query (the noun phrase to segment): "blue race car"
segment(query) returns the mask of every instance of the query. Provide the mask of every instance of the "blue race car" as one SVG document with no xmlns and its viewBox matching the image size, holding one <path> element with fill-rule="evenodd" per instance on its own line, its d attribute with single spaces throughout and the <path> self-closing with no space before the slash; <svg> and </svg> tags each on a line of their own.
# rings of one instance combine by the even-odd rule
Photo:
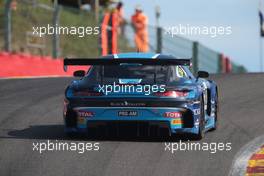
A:
<svg viewBox="0 0 264 176">
<path fill-rule="evenodd" d="M 161 135 L 166 134 L 172 136 L 190 133 L 198 139 L 202 139 L 206 131 L 217 129 L 218 95 L 217 86 L 215 82 L 204 78 L 210 77 L 208 73 L 200 70 L 195 78 L 190 70 L 190 59 L 182 59 L 176 58 L 170 55 L 143 53 L 124 53 L 122 54 L 109 55 L 94 59 L 64 59 L 64 69 L 67 70 L 67 65 L 92 65 L 88 71 L 80 70 L 74 72 L 74 76 L 81 77 L 81 79 L 72 81 L 65 91 L 64 114 L 65 129 L 68 134 L 83 132 L 92 135 L 100 133 L 115 135 L 133 133 L 139 136 Z"/>
</svg>

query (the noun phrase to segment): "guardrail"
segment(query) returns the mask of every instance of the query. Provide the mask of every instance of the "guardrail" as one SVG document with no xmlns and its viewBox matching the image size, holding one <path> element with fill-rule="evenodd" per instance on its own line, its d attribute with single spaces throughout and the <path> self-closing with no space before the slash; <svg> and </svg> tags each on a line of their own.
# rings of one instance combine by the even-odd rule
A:
<svg viewBox="0 0 264 176">
<path fill-rule="evenodd" d="M 155 52 L 160 50 L 162 53 L 171 54 L 177 57 L 182 58 L 192 58 L 192 66 L 194 74 L 199 70 L 203 70 L 207 71 L 211 73 L 232 73 L 230 72 L 237 73 L 244 72 L 248 71 L 244 67 L 233 62 L 231 60 L 229 57 L 224 56 L 224 54 L 211 49 L 200 43 L 196 41 L 193 41 L 183 37 L 179 36 L 173 35 L 173 37 L 170 35 L 166 35 L 165 29 L 155 27 L 148 25 L 149 41 L 149 47 L 151 52 Z M 132 28 L 129 24 L 126 28 L 127 32 L 127 37 L 130 43 L 135 47 L 134 44 L 133 32 Z M 157 43 L 161 39 L 161 49 L 157 48 L 160 47 Z M 161 30 L 162 32 L 158 34 L 157 30 Z M 160 36 L 157 35 L 160 34 Z"/>
</svg>

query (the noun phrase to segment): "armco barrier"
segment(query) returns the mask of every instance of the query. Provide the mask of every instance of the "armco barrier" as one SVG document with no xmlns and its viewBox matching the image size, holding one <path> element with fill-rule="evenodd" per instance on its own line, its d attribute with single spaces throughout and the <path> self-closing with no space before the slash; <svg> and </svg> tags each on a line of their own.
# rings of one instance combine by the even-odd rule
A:
<svg viewBox="0 0 264 176">
<path fill-rule="evenodd" d="M 12 54 L 4 52 L 0 53 L 0 76 L 1 78 L 10 77 L 18 77 L 45 76 L 49 77 L 50 76 L 71 76 L 75 70 L 79 70 L 80 69 L 84 70 L 88 70 L 89 67 L 85 66 L 75 66 L 69 67 L 68 71 L 64 73 L 63 66 L 63 61 L 64 60 L 60 59 L 55 60 L 50 57 L 45 57 L 35 56 L 23 54 Z"/>
<path fill-rule="evenodd" d="M 216 52 L 200 44 L 198 46 L 198 51 L 197 62 L 198 70 L 205 70 L 211 73 L 219 73 L 220 69 L 219 62 L 219 53 Z"/>
<path fill-rule="evenodd" d="M 47 57 L 39 56 L 35 56 L 24 54 L 12 54 L 5 52 L 0 52 L 0 77 L 17 77 L 40 76 L 71 76 L 75 70 L 79 70 L 80 69 L 84 70 L 88 70 L 89 67 L 78 66 L 78 67 L 75 66 L 69 67 L 68 72 L 63 71 L 63 59 L 57 59 L 55 60 L 50 57 L 46 56 Z M 197 58 L 193 56 L 193 68 L 196 70 L 205 70 L 211 73 L 229 73 L 234 72 L 232 73 L 246 72 L 245 68 L 237 65 L 231 62 L 229 58 L 221 54 L 221 55 L 208 49 L 201 45 L 197 44 L 196 48 Z"/>
<path fill-rule="evenodd" d="M 192 58 L 192 69 L 195 74 L 198 70 L 202 70 L 207 71 L 210 73 L 229 73 L 234 72 L 232 73 L 246 72 L 246 69 L 242 66 L 236 64 L 222 54 L 205 46 L 199 42 L 193 41 L 178 35 L 168 35 L 165 29 L 162 29 L 161 36 L 157 36 L 157 27 L 148 25 L 149 44 L 149 48 L 150 52 L 156 52 L 160 46 L 161 48 L 161 52 L 167 54 L 171 54 L 179 58 Z M 135 47 L 134 44 L 134 34 L 133 29 L 130 24 L 126 28 L 126 36 L 128 40 L 130 45 Z M 157 45 L 157 43 L 160 39 L 162 41 L 160 45 Z"/>
</svg>

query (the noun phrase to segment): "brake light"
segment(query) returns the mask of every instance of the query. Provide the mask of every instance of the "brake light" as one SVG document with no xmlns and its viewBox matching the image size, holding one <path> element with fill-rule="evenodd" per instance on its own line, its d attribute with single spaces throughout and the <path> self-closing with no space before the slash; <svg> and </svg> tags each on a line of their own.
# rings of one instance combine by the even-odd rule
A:
<svg viewBox="0 0 264 176">
<path fill-rule="evenodd" d="M 164 92 L 160 92 L 156 93 L 156 96 L 167 97 L 171 97 L 175 98 L 180 97 L 184 97 L 188 96 L 188 91 L 166 91 Z"/>
<path fill-rule="evenodd" d="M 165 112 L 163 115 L 164 117 L 169 118 L 180 118 L 181 117 L 181 113 L 179 112 Z"/>
<path fill-rule="evenodd" d="M 63 108 L 63 112 L 64 116 L 66 116 L 67 108 L 67 107 L 69 103 L 69 101 L 65 98 L 64 97 Z"/>
<path fill-rule="evenodd" d="M 63 102 L 65 107 L 69 104 L 69 100 L 65 98 L 64 97 L 64 102 Z"/>
</svg>

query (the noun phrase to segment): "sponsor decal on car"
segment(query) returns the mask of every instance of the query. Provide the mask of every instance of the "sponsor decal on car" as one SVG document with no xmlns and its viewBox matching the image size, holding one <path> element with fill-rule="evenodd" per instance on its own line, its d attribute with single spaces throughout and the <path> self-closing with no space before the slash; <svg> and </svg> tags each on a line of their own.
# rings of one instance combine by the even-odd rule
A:
<svg viewBox="0 0 264 176">
<path fill-rule="evenodd" d="M 146 106 L 146 103 L 134 103 L 126 101 L 122 101 L 124 102 L 112 102 L 111 101 L 110 106 L 117 107 L 123 106 L 126 107 L 126 106 L 129 107 L 127 106 L 136 107 L 142 107 Z"/>
<path fill-rule="evenodd" d="M 182 124 L 182 120 L 180 119 L 175 119 L 171 121 L 171 124 L 174 125 L 181 125 Z"/>
<path fill-rule="evenodd" d="M 137 111 L 133 111 L 127 110 L 129 111 L 124 110 L 122 111 L 118 111 L 118 116 L 138 116 L 138 112 Z"/>
<path fill-rule="evenodd" d="M 77 112 L 79 117 L 93 117 L 94 116 L 94 112 L 86 111 L 79 111 Z"/>
</svg>

